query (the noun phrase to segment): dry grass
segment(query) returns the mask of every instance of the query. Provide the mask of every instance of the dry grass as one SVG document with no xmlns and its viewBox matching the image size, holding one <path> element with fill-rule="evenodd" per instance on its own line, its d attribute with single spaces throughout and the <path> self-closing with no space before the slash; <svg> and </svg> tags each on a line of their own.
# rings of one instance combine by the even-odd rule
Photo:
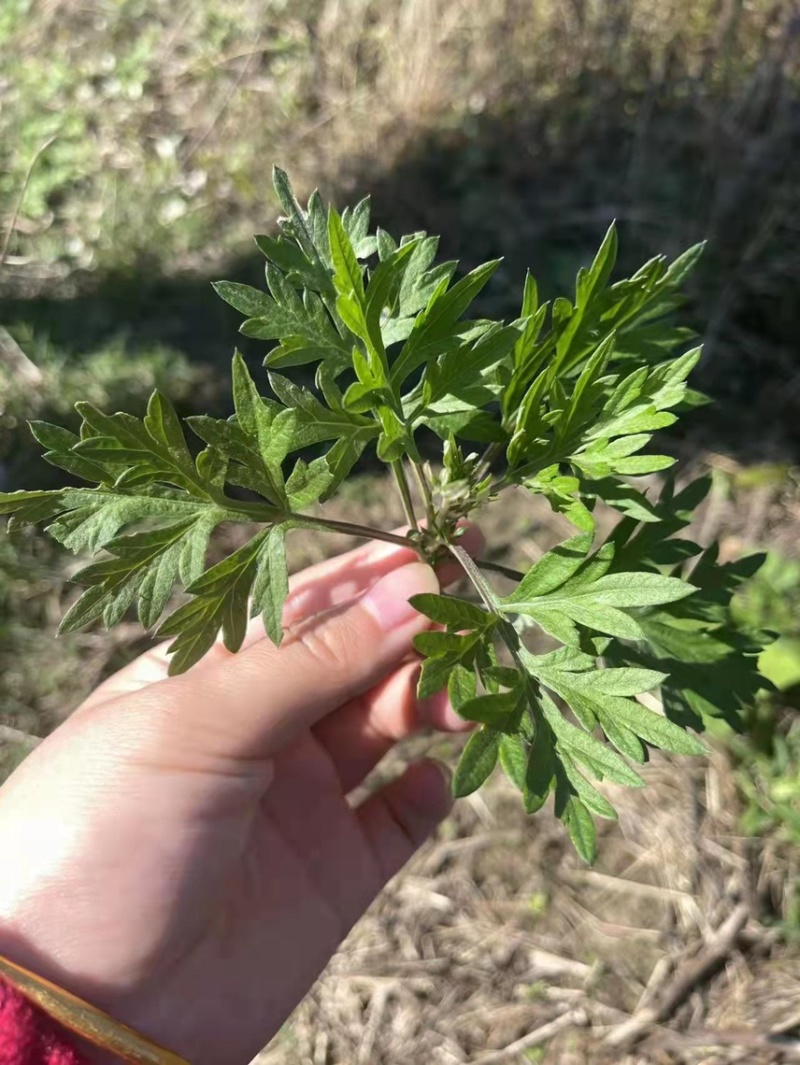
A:
<svg viewBox="0 0 800 1065">
<path fill-rule="evenodd" d="M 283 1032 L 258 1059 L 258 1065 L 456 1065 L 496 1065 L 543 1061 L 557 1065 L 733 1065 L 776 1065 L 800 1060 L 800 981 L 796 944 L 786 943 L 774 923 L 799 872 L 793 848 L 743 837 L 739 832 L 740 799 L 729 757 L 720 749 L 708 764 L 658 757 L 645 771 L 647 790 L 607 789 L 621 819 L 602 825 L 598 863 L 589 870 L 578 860 L 550 811 L 526 819 L 514 789 L 498 776 L 477 795 L 459 803 L 439 832 L 363 918 Z M 765 505 L 762 489 L 733 495 L 719 489 L 697 517 L 694 534 L 704 541 L 720 534 L 730 555 L 747 546 L 756 521 L 762 521 L 756 535 L 785 540 L 795 527 L 791 510 L 778 506 L 776 488 Z M 549 511 L 512 494 L 505 504 L 487 512 L 482 523 L 496 556 L 521 564 L 532 560 L 565 532 Z M 377 772 L 372 785 L 399 771 L 408 760 L 429 754 L 454 761 L 455 740 L 421 736 L 393 755 Z M 360 499 L 368 521 L 384 520 L 385 495 L 376 485 Z"/>
<path fill-rule="evenodd" d="M 438 834 L 362 920 L 282 1034 L 258 1059 L 259 1065 L 409 1065 L 420 1062 L 483 1065 L 543 1060 L 556 1065 L 609 1062 L 696 1065 L 747 1061 L 753 1065 L 800 1060 L 797 1001 L 800 988 L 795 952 L 787 952 L 762 924 L 758 884 L 772 863 L 736 831 L 736 796 L 728 766 L 720 755 L 705 769 L 658 760 L 648 771 L 648 791 L 633 795 L 614 789 L 621 822 L 606 829 L 595 869 L 583 869 L 549 813 L 526 819 L 510 786 L 498 780 L 472 800 L 461 802 Z M 650 1005 L 657 1006 L 688 974 L 688 983 L 678 1003 L 660 1023 L 647 1023 L 633 1045 L 614 1045 L 624 1025 Z M 719 930 L 734 913 L 736 929 L 717 950 Z M 710 950 L 713 963 L 695 979 L 698 957 Z"/>
</svg>

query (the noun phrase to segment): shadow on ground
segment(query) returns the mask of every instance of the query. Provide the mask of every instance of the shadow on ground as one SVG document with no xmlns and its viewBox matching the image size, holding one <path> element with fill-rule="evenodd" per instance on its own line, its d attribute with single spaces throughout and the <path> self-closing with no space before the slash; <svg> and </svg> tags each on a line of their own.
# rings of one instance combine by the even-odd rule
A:
<svg viewBox="0 0 800 1065">
<path fill-rule="evenodd" d="M 704 337 L 707 347 L 698 382 L 718 399 L 714 414 L 697 416 L 689 440 L 746 459 L 800 458 L 800 378 L 795 338 L 800 331 L 796 221 L 800 199 L 800 94 L 779 63 L 756 73 L 744 94 L 717 101 L 692 82 L 651 84 L 638 95 L 600 79 L 596 85 L 575 84 L 572 96 L 532 109 L 524 103 L 477 115 L 457 129 L 420 135 L 394 166 L 386 170 L 373 160 L 356 160 L 337 180 L 340 202 L 368 191 L 373 195 L 375 221 L 396 233 L 424 229 L 442 236 L 441 253 L 470 265 L 502 254 L 505 260 L 483 301 L 484 313 L 514 315 L 526 267 L 531 267 L 546 295 L 570 291 L 577 267 L 589 260 L 611 218 L 619 220 L 622 268 L 635 268 L 656 251 L 673 255 L 695 240 L 708 239 L 709 249 L 693 282 L 684 316 Z M 204 276 L 166 276 L 156 255 L 129 273 L 77 279 L 77 295 L 4 300 L 1 319 L 12 328 L 24 324 L 74 359 L 122 335 L 132 355 L 157 343 L 173 348 L 219 372 L 219 412 L 226 410 L 228 363 L 236 340 L 255 367 L 263 354 L 263 345 L 237 337 L 238 315 L 214 296 L 209 281 L 221 277 L 261 285 L 263 260 L 255 252 Z"/>
</svg>

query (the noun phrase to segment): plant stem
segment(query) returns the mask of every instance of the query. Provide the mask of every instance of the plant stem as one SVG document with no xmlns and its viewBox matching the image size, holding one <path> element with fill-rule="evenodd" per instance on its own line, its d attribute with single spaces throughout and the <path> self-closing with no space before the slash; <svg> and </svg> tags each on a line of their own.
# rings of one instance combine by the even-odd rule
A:
<svg viewBox="0 0 800 1065">
<path fill-rule="evenodd" d="M 409 537 L 354 523 L 299 514 L 286 515 L 288 520 L 294 521 L 305 526 L 362 538 L 379 540 L 417 551 L 419 546 L 417 542 Z"/>
<path fill-rule="evenodd" d="M 249 520 L 264 523 L 272 523 L 278 521 L 289 521 L 326 531 L 369 539 L 378 540 L 419 551 L 419 542 L 413 538 L 357 523 L 308 515 L 281 512 L 271 505 L 225 498 L 220 504 L 231 510 L 236 510 Z M 521 572 L 493 561 L 482 559 L 472 559 L 459 545 L 449 545 L 450 550 L 464 567 L 462 556 L 468 559 L 471 566 L 484 570 L 498 573 L 517 582 L 524 576 Z"/>
<path fill-rule="evenodd" d="M 0 271 L 2 271 L 6 261 L 8 250 L 19 216 L 32 174 L 39 159 L 56 139 L 56 134 L 46 140 L 37 148 L 32 157 L 22 184 L 9 226 L 5 236 L 0 254 Z"/>
<path fill-rule="evenodd" d="M 458 545 L 452 543 L 448 545 L 449 550 L 455 557 L 478 592 L 487 609 L 493 614 L 497 614 L 497 598 L 491 588 L 485 580 L 476 563 L 466 551 Z"/>
<path fill-rule="evenodd" d="M 456 544 L 448 544 L 449 550 L 459 562 L 481 598 L 489 613 L 496 617 L 496 632 L 507 648 L 516 666 L 524 673 L 524 668 L 519 652 L 519 638 L 512 625 L 498 611 L 498 600 L 496 595 L 484 578 L 478 567 L 481 563 L 476 563 L 463 548 Z"/>
<path fill-rule="evenodd" d="M 426 475 L 423 465 L 419 462 L 413 461 L 412 466 L 424 500 L 428 525 L 428 529 L 433 529 L 435 524 L 436 517 L 431 488 Z"/>
<path fill-rule="evenodd" d="M 496 441 L 489 444 L 481 457 L 476 473 L 475 480 L 479 481 L 489 472 L 491 465 L 498 453 L 501 447 L 500 443 Z"/>
<path fill-rule="evenodd" d="M 392 461 L 391 466 L 401 498 L 406 518 L 412 529 L 418 530 L 418 524 L 414 511 L 409 487 L 402 461 L 400 459 Z"/>
</svg>

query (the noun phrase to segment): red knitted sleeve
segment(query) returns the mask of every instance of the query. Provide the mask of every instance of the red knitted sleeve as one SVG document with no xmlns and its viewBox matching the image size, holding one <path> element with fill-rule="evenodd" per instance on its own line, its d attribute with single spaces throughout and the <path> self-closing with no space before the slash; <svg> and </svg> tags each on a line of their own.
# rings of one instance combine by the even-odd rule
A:
<svg viewBox="0 0 800 1065">
<path fill-rule="evenodd" d="M 0 1065 L 86 1065 L 86 1061 L 72 1046 L 60 1027 L 21 994 L 0 978 Z"/>
</svg>

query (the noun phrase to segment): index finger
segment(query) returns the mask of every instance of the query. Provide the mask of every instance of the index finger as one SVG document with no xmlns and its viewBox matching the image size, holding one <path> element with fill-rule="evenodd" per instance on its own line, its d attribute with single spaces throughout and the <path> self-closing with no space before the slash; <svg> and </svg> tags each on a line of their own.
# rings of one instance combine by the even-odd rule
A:
<svg viewBox="0 0 800 1065">
<path fill-rule="evenodd" d="M 312 565 L 290 577 L 290 591 L 284 607 L 283 625 L 291 625 L 356 598 L 390 571 L 417 559 L 417 554 L 412 548 L 379 541 L 373 541 L 350 551 Z M 148 650 L 100 684 L 84 701 L 81 708 L 94 707 L 113 698 L 133 693 L 167 678 L 169 663 L 168 647 L 172 641 L 165 641 Z M 478 552 L 484 542 L 477 526 L 467 526 L 461 541 L 470 553 Z M 265 637 L 263 622 L 259 616 L 250 620 L 242 649 Z M 452 583 L 461 571 L 456 563 L 447 562 L 437 570 L 442 584 Z M 230 653 L 219 643 L 208 653 L 228 657 Z M 400 529 L 396 532 L 401 535 L 406 529 Z"/>
</svg>

